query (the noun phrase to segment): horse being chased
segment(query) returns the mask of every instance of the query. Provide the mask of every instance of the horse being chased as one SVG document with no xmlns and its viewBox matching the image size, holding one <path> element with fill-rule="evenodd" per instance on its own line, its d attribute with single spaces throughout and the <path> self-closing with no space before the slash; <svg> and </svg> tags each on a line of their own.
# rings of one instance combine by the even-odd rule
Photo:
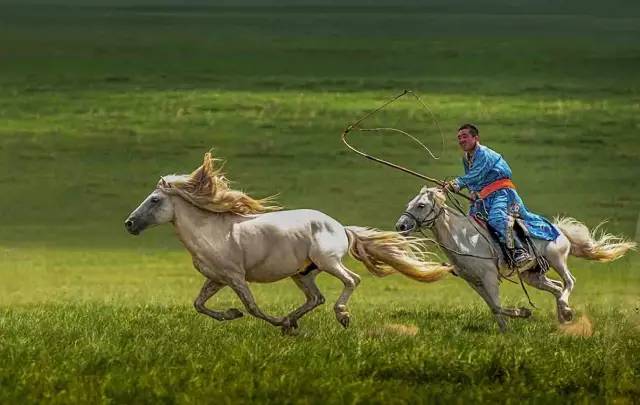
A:
<svg viewBox="0 0 640 405">
<path fill-rule="evenodd" d="M 423 187 L 418 195 L 414 197 L 396 223 L 396 228 L 406 235 L 423 227 L 431 229 L 437 244 L 441 246 L 455 267 L 454 273 L 460 276 L 485 300 L 495 317 L 501 331 L 506 330 L 506 323 L 503 316 L 527 318 L 532 314 L 528 308 L 503 308 L 500 304 L 499 293 L 500 269 L 508 267 L 507 258 L 487 229 L 481 226 L 472 218 L 451 208 L 446 205 L 446 191 L 441 188 L 431 188 Z M 532 239 L 535 249 L 561 277 L 562 282 L 548 278 L 538 267 L 526 269 L 519 274 L 526 283 L 534 287 L 551 293 L 556 299 L 558 320 L 562 323 L 570 321 L 574 315 L 568 303 L 575 280 L 567 265 L 567 259 L 569 255 L 602 262 L 612 261 L 621 257 L 629 250 L 635 248 L 635 244 L 606 233 L 597 234 L 597 228 L 592 232 L 583 224 L 572 218 L 557 218 L 552 225 L 559 235 L 555 240 Z"/>
<path fill-rule="evenodd" d="M 233 308 L 222 311 L 214 311 L 205 305 L 210 298 L 225 286 L 232 288 L 250 314 L 282 328 L 285 334 L 298 327 L 298 320 L 325 301 L 314 280 L 321 270 L 341 280 L 345 287 L 334 306 L 336 318 L 343 327 L 348 327 L 350 320 L 347 303 L 360 280 L 359 276 L 344 266 L 341 259 L 348 253 L 363 263 L 372 274 L 382 277 L 397 271 L 417 281 L 434 282 L 453 270 L 451 266 L 429 261 L 417 239 L 403 236 L 396 232 L 386 232 L 368 228 L 341 225 L 338 221 L 321 212 L 313 210 L 282 210 L 270 204 L 270 199 L 257 200 L 240 191 L 232 190 L 221 169 L 214 166 L 217 160 L 207 153 L 201 166 L 189 175 L 171 175 L 160 178 L 156 188 L 126 219 L 125 226 L 128 232 L 135 235 L 152 226 L 168 223 L 173 225 L 180 240 L 192 256 L 194 266 L 206 279 L 194 303 L 196 310 L 219 321 L 233 320 L 244 315 L 240 310 Z M 267 314 L 258 307 L 249 287 L 249 282 L 269 283 L 291 277 L 304 294 L 307 302 L 284 317 L 275 317 Z"/>
</svg>

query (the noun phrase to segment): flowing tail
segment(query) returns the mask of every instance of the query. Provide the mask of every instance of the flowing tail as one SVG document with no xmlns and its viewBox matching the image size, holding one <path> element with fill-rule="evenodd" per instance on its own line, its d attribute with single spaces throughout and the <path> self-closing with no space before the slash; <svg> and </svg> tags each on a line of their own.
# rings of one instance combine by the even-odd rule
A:
<svg viewBox="0 0 640 405">
<path fill-rule="evenodd" d="M 570 254 L 574 256 L 602 262 L 607 262 L 619 259 L 628 251 L 636 249 L 636 243 L 624 240 L 624 239 L 599 230 L 603 223 L 600 224 L 591 231 L 582 223 L 571 217 L 558 217 L 554 219 L 554 223 L 569 240 L 571 243 Z"/>
<path fill-rule="evenodd" d="M 453 271 L 453 266 L 443 263 L 439 263 L 426 260 L 428 255 L 422 250 L 418 239 L 405 237 L 396 232 L 382 231 L 368 228 L 349 226 L 345 228 L 349 241 L 349 252 L 356 259 L 362 262 L 371 273 L 379 277 L 384 277 L 397 271 L 408 277 L 421 282 L 435 282 Z"/>
</svg>

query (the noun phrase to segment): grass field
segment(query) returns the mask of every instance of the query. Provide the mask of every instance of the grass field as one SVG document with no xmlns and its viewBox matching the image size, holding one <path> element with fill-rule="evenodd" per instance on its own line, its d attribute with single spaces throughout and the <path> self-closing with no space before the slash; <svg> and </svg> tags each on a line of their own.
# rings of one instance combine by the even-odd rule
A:
<svg viewBox="0 0 640 405">
<path fill-rule="evenodd" d="M 443 156 L 439 162 L 427 159 L 405 139 L 389 136 L 353 137 L 361 147 L 439 178 L 456 175 L 462 170 L 454 137 L 457 124 L 471 120 L 480 126 L 483 142 L 503 153 L 513 168 L 520 192 L 530 209 L 546 215 L 569 214 L 592 226 L 608 218 L 607 230 L 637 239 L 640 193 L 637 133 L 640 129 L 640 6 L 627 2 L 522 2 L 490 1 L 485 8 L 469 1 L 402 2 L 402 7 L 319 5 L 282 6 L 283 2 L 206 5 L 196 2 L 176 6 L 173 1 L 107 2 L 40 1 L 38 6 L 4 0 L 0 2 L 0 255 L 0 403 L 172 403 L 181 402 L 231 403 L 254 401 L 273 403 L 538 402 L 635 402 L 640 396 L 640 260 L 636 252 L 611 265 L 575 260 L 569 262 L 578 281 L 571 300 L 579 318 L 569 331 L 558 328 L 551 296 L 530 290 L 537 308 L 531 320 L 510 322 L 511 332 L 501 336 L 485 304 L 462 281 L 453 278 L 428 286 L 396 276 L 376 280 L 351 261 L 364 280 L 351 300 L 352 326 L 343 331 L 330 309 L 342 286 L 329 276 L 318 277 L 329 303 L 302 320 L 300 334 L 292 338 L 249 316 L 223 325 L 196 313 L 191 304 L 203 282 L 169 227 L 153 229 L 136 238 L 125 233 L 122 221 L 152 189 L 160 175 L 192 171 L 210 147 L 227 160 L 226 171 L 237 186 L 259 197 L 279 193 L 279 203 L 289 208 L 309 207 L 324 211 L 344 223 L 390 228 L 421 184 L 418 180 L 375 165 L 346 151 L 338 138 L 344 126 L 405 88 L 415 89 L 433 110 L 447 140 L 441 153 L 441 135 L 428 114 L 407 98 L 372 119 L 371 126 L 395 126 L 412 131 Z M 259 304 L 270 313 L 282 315 L 304 299 L 290 281 L 253 287 Z M 503 301 L 510 305 L 526 305 L 520 286 L 504 283 Z M 241 303 L 226 289 L 209 304 L 215 308 L 238 307 Z"/>
</svg>

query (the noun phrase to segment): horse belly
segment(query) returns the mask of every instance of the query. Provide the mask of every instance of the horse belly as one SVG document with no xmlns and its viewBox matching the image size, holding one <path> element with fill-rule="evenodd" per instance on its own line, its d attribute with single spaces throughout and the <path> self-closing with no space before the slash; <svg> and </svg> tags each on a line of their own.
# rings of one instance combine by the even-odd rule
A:
<svg viewBox="0 0 640 405">
<path fill-rule="evenodd" d="M 245 269 L 245 277 L 247 281 L 252 282 L 265 283 L 274 282 L 294 275 L 300 271 L 304 270 L 307 259 L 290 257 L 291 258 L 276 257 L 278 258 L 270 258 L 259 264 L 249 269 Z"/>
</svg>

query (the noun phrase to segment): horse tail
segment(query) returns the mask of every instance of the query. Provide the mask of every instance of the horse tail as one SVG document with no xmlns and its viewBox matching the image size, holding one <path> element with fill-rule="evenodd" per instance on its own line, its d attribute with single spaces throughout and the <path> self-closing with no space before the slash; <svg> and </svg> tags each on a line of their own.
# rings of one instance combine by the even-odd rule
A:
<svg viewBox="0 0 640 405">
<path fill-rule="evenodd" d="M 383 277 L 393 273 L 399 272 L 408 277 L 421 282 L 435 282 L 453 271 L 453 266 L 445 263 L 439 263 L 427 260 L 428 254 L 421 249 L 420 239 L 405 237 L 396 232 L 384 231 L 368 228 L 348 226 L 345 230 L 349 240 L 349 251 L 352 256 L 364 264 L 369 272 L 379 277 Z"/>
<path fill-rule="evenodd" d="M 603 222 L 590 231 L 587 226 L 573 218 L 569 217 L 558 217 L 554 219 L 554 223 L 569 240 L 571 244 L 570 250 L 570 254 L 574 256 L 602 262 L 607 262 L 619 259 L 628 251 L 636 249 L 636 243 L 628 241 L 620 237 L 605 232 L 600 230 Z"/>
</svg>

